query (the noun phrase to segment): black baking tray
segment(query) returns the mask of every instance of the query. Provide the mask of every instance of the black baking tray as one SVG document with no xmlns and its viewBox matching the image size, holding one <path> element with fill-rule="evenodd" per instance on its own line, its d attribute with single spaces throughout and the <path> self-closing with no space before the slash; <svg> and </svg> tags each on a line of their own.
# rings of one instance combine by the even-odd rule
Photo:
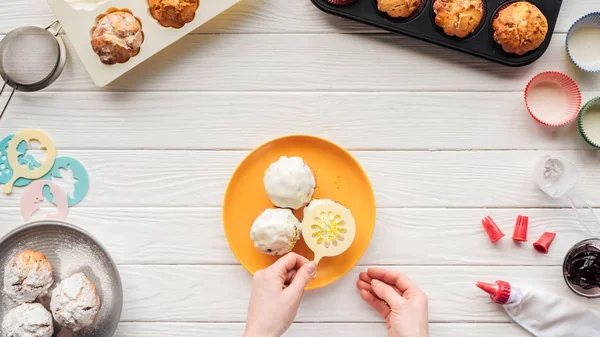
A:
<svg viewBox="0 0 600 337">
<path fill-rule="evenodd" d="M 484 0 L 485 12 L 485 17 L 476 31 L 463 39 L 447 36 L 442 29 L 435 24 L 435 14 L 433 10 L 433 4 L 435 0 L 423 0 L 425 4 L 410 17 L 403 19 L 392 18 L 377 9 L 377 0 L 358 0 L 351 4 L 342 6 L 333 5 L 325 0 L 310 0 L 322 11 L 360 22 L 396 33 L 403 34 L 486 59 L 510 66 L 525 66 L 539 59 L 546 51 L 550 43 L 563 0 L 531 0 L 527 1 L 538 7 L 548 20 L 548 33 L 544 42 L 539 48 L 521 56 L 504 52 L 501 46 L 494 41 L 493 36 L 492 21 L 500 8 L 516 0 Z"/>
</svg>

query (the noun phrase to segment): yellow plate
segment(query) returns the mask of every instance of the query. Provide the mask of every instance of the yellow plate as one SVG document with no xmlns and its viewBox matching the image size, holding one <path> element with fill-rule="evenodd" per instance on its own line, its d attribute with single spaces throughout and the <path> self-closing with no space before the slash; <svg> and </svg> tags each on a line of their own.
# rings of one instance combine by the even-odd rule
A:
<svg viewBox="0 0 600 337">
<path fill-rule="evenodd" d="M 330 199 L 340 203 L 350 209 L 356 221 L 357 231 L 354 243 L 346 252 L 336 257 L 324 258 L 319 264 L 317 277 L 308 285 L 307 290 L 323 287 L 341 278 L 357 264 L 369 245 L 375 225 L 376 209 L 375 197 L 368 177 L 358 162 L 345 150 L 332 142 L 316 137 L 304 135 L 293 135 L 273 140 L 257 148 L 245 158 L 237 168 L 228 185 L 225 195 L 223 211 L 223 218 L 225 234 L 232 251 L 240 263 L 252 274 L 271 265 L 277 258 L 259 252 L 253 245 L 250 235 L 250 229 L 254 220 L 267 208 L 274 207 L 264 190 L 263 179 L 265 170 L 281 156 L 301 156 L 314 171 L 317 178 L 317 187 L 313 198 Z M 294 248 L 295 252 L 312 260 L 313 254 L 301 239 Z M 302 220 L 302 209 L 294 213 Z"/>
</svg>

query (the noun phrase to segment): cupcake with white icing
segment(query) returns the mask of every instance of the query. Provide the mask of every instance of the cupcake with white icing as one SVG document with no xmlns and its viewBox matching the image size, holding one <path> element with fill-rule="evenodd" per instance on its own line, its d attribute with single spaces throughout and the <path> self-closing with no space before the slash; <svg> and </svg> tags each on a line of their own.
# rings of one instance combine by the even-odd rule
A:
<svg viewBox="0 0 600 337">
<path fill-rule="evenodd" d="M 9 311 L 5 316 L 2 322 L 2 337 L 51 337 L 54 333 L 52 317 L 50 313 L 39 303 L 25 303 Z"/>
<path fill-rule="evenodd" d="M 14 301 L 19 304 L 35 301 L 39 297 L 45 294 L 54 282 L 53 273 L 53 266 L 47 261 L 46 256 L 42 253 L 31 250 L 27 250 L 18 254 L 11 259 L 5 267 L 4 272 L 4 292 Z"/>
<path fill-rule="evenodd" d="M 335 202 L 329 199 L 314 199 L 307 205 L 303 211 L 305 216 L 308 213 L 314 208 L 321 205 L 327 204 L 331 204 L 335 203 Z"/>
<path fill-rule="evenodd" d="M 266 171 L 264 177 L 264 185 L 267 194 L 275 206 L 283 208 L 290 208 L 296 210 L 301 208 L 311 201 L 316 185 L 316 180 L 312 169 L 299 157 L 291 157 L 281 156 L 278 161 L 272 163 Z"/>
<path fill-rule="evenodd" d="M 76 332 L 86 327 L 91 325 L 94 321 L 99 311 L 101 303 L 95 284 L 88 279 L 84 273 L 77 273 L 59 283 L 52 293 L 51 306 L 52 313 L 57 323 L 64 327 L 69 328 Z"/>
<path fill-rule="evenodd" d="M 266 254 L 273 255 L 282 255 L 291 251 L 300 237 L 301 233 L 301 224 L 290 209 L 266 209 L 254 222 L 251 229 L 250 236 L 254 244 L 255 248 Z"/>
</svg>

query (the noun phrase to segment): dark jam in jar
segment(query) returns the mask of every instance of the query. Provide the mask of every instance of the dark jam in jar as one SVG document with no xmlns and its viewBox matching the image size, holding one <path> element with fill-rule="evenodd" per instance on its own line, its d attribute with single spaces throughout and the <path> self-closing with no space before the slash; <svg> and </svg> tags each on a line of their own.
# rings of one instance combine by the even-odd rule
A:
<svg viewBox="0 0 600 337">
<path fill-rule="evenodd" d="M 600 288 L 600 249 L 593 245 L 587 244 L 578 250 L 572 253 L 568 258 L 566 262 L 565 269 L 566 277 L 573 285 L 577 285 L 586 290 L 594 288 Z"/>
</svg>

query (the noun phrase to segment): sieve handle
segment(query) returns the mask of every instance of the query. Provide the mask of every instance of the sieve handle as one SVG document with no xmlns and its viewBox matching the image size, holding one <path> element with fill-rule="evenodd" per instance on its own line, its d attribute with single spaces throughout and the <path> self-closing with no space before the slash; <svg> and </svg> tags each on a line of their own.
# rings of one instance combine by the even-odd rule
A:
<svg viewBox="0 0 600 337">
<path fill-rule="evenodd" d="M 58 20 L 56 20 L 50 24 L 46 27 L 45 26 L 45 30 L 47 30 L 53 34 L 54 36 L 58 36 L 58 35 L 62 29 L 62 26 Z M 52 31 L 51 30 L 52 27 L 57 26 L 58 24 L 58 27 L 54 32 Z"/>
<path fill-rule="evenodd" d="M 9 104 L 12 98 L 17 87 L 15 86 L 12 91 L 7 101 L 0 114 L 0 119 L 1 119 Z M 7 82 L 4 82 L 4 83 L 1 90 L 0 91 L 0 97 L 4 91 L 6 86 L 7 86 Z"/>
</svg>

